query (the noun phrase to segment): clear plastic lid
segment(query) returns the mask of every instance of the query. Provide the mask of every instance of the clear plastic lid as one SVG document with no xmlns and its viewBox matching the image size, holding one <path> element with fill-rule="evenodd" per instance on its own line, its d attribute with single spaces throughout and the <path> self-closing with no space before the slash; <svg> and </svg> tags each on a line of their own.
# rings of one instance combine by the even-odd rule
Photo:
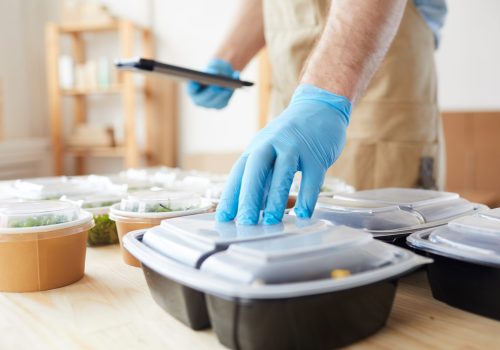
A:
<svg viewBox="0 0 500 350">
<path fill-rule="evenodd" d="M 228 250 L 212 255 L 202 263 L 201 270 L 231 281 L 247 284 L 277 284 L 327 279 L 347 278 L 354 275 L 397 263 L 401 257 L 400 250 L 374 240 L 370 234 L 343 226 L 328 226 L 327 230 L 308 234 L 280 237 L 272 239 L 231 245 Z"/>
<path fill-rule="evenodd" d="M 68 223 L 78 219 L 80 211 L 79 207 L 72 203 L 59 201 L 42 201 L 38 202 L 13 202 L 6 205 L 0 205 L 0 229 L 31 228 Z"/>
<path fill-rule="evenodd" d="M 161 229 L 157 227 L 146 232 L 142 230 L 130 232 L 123 239 L 124 246 L 133 256 L 158 273 L 180 284 L 207 293 L 230 298 L 257 299 L 280 299 L 336 292 L 387 280 L 393 280 L 417 267 L 433 261 L 400 248 L 372 239 L 368 233 L 354 232 L 350 228 L 327 225 L 328 229 L 321 229 L 310 232 L 300 230 L 295 234 L 279 236 L 251 242 L 231 244 L 227 250 L 212 250 L 200 256 L 193 254 L 193 250 L 178 251 L 178 247 L 167 244 L 163 247 L 148 242 L 148 236 L 151 231 Z M 166 248 L 170 252 L 177 252 L 177 257 L 164 253 Z"/>
<path fill-rule="evenodd" d="M 64 177 L 42 178 L 19 180 L 15 182 L 14 187 L 19 197 L 24 199 L 37 200 L 43 200 L 58 199 L 64 196 L 82 196 L 106 190 L 115 190 L 107 178 L 99 176 L 95 176 L 78 177 Z"/>
<path fill-rule="evenodd" d="M 348 194 L 342 194 L 336 195 L 332 198 L 319 198 L 315 217 L 328 220 L 336 224 L 340 224 L 372 231 L 393 231 L 410 229 L 432 224 L 443 224 L 457 217 L 471 213 L 475 210 L 476 206 L 454 193 L 414 189 L 389 188 L 363 191 Z"/>
<path fill-rule="evenodd" d="M 430 232 L 425 237 L 421 234 L 417 234 L 410 236 L 409 241 L 415 247 L 433 251 L 446 256 L 488 264 L 493 264 L 500 265 L 500 209 L 494 209 L 463 217 L 452 221 L 446 226 L 441 227 Z"/>
<path fill-rule="evenodd" d="M 68 201 L 76 203 L 83 209 L 107 208 L 112 206 L 112 205 L 120 202 L 124 195 L 120 195 L 111 193 L 108 194 L 104 193 L 102 194 L 95 194 L 79 196 L 63 196 L 60 200 Z"/>
<path fill-rule="evenodd" d="M 287 215 L 284 216 L 282 223 L 274 225 L 238 225 L 234 222 L 219 223 L 215 221 L 215 213 L 203 214 L 183 217 L 162 221 L 161 225 L 146 232 L 143 239 L 145 244 L 167 256 L 195 267 L 199 259 L 207 253 L 215 250 L 224 249 L 232 243 L 264 239 L 290 234 L 317 232 L 324 230 L 329 226 L 326 222 L 315 220 L 306 220 Z"/>
<path fill-rule="evenodd" d="M 125 198 L 121 200 L 120 211 L 142 213 L 160 213 L 176 211 L 183 211 L 196 208 L 201 205 L 201 200 L 200 196 L 186 192 L 176 192 L 161 190 L 147 190 L 131 193 Z"/>
<path fill-rule="evenodd" d="M 339 200 L 373 202 L 390 205 L 396 205 L 410 208 L 414 208 L 435 203 L 459 198 L 459 194 L 448 192 L 443 192 L 430 190 L 403 188 L 382 188 L 384 189 L 379 189 L 360 191 L 348 194 L 342 194 L 334 196 Z"/>
</svg>

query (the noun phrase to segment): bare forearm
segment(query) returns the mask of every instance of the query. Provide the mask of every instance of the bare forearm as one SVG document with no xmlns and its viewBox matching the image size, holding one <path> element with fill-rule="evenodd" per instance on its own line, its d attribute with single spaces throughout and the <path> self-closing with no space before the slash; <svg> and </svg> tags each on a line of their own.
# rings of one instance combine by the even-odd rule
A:
<svg viewBox="0 0 500 350">
<path fill-rule="evenodd" d="M 323 33 L 306 66 L 302 82 L 311 84 L 337 94 L 345 96 L 354 102 L 359 99 L 371 78 L 379 66 L 389 47 L 396 33 L 404 11 L 406 0 L 334 0 L 332 4 L 326 26 Z"/>
<path fill-rule="evenodd" d="M 216 57 L 227 61 L 231 63 L 234 69 L 238 70 L 242 70 L 248 63 L 259 51 L 265 44 L 264 30 L 263 25 L 262 0 L 242 0 L 242 3 L 234 22 L 225 40 L 216 53 Z"/>
</svg>

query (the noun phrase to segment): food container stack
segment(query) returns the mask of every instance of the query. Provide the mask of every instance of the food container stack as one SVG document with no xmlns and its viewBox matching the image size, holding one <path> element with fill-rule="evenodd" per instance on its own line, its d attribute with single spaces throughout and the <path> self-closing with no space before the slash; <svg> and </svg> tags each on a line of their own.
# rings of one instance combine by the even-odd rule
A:
<svg viewBox="0 0 500 350">
<path fill-rule="evenodd" d="M 408 237 L 409 245 L 423 252 L 434 259 L 434 264 L 428 266 L 428 276 L 433 295 L 436 299 L 458 308 L 488 317 L 500 320 L 500 207 L 457 219 L 445 226 L 415 233 Z"/>
<path fill-rule="evenodd" d="M 364 230 L 373 234 L 378 239 L 406 247 L 406 236 L 416 231 L 443 225 L 456 218 L 486 209 L 485 205 L 473 204 L 455 193 L 415 189 L 390 188 L 368 190 L 336 195 L 332 198 L 319 198 L 314 216 L 319 219 L 324 219 L 338 225 L 343 225 Z"/>
<path fill-rule="evenodd" d="M 221 343 L 233 349 L 294 348 L 328 349 L 347 345 L 371 335 L 384 326 L 391 310 L 399 276 L 431 261 L 411 252 L 376 240 L 369 233 L 343 226 L 335 226 L 321 220 L 306 220 L 286 215 L 280 225 L 239 226 L 234 223 L 216 223 L 213 214 L 203 214 L 163 221 L 161 226 L 129 233 L 124 239 L 125 248 L 141 262 L 150 290 L 156 302 L 172 315 L 195 330 L 212 325 Z"/>
<path fill-rule="evenodd" d="M 28 202 L 5 202 L 0 204 L 0 291 L 7 292 L 28 292 L 46 290 L 61 287 L 75 282 L 83 277 L 85 264 L 87 232 L 93 225 L 92 215 L 72 203 L 57 201 L 32 201 Z"/>
<path fill-rule="evenodd" d="M 198 195 L 185 192 L 172 192 L 164 190 L 146 190 L 132 193 L 110 208 L 110 219 L 116 222 L 118 235 L 121 243 L 124 235 L 131 231 L 149 228 L 159 225 L 162 220 L 182 216 L 190 215 L 207 212 L 212 208 L 211 203 L 203 199 Z M 140 266 L 139 262 L 125 250 L 122 245 L 123 260 L 128 264 L 134 266 Z"/>
</svg>

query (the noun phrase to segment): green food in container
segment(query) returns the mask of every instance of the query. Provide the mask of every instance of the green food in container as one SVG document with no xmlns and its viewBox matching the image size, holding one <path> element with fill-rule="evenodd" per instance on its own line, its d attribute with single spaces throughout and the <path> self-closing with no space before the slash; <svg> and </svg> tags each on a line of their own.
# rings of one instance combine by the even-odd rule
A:
<svg viewBox="0 0 500 350">
<path fill-rule="evenodd" d="M 99 195 L 95 195 L 78 198 L 64 198 L 67 200 L 79 203 L 82 208 L 92 214 L 94 219 L 95 225 L 93 228 L 89 230 L 87 242 L 88 246 L 99 246 L 119 243 L 116 225 L 114 221 L 110 220 L 109 215 L 109 210 L 110 206 L 120 201 L 121 197 L 117 195 Z"/>
</svg>

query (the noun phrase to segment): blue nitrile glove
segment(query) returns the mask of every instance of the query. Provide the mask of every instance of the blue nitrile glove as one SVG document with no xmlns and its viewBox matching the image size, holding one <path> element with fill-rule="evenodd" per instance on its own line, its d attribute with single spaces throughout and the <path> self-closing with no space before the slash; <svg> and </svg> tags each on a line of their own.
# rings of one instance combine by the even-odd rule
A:
<svg viewBox="0 0 500 350">
<path fill-rule="evenodd" d="M 213 85 L 203 85 L 195 81 L 190 81 L 187 86 L 187 92 L 196 105 L 208 108 L 221 109 L 226 107 L 234 91 L 234 89 Z M 239 79 L 240 75 L 240 72 L 234 70 L 230 63 L 220 59 L 212 59 L 205 70 L 205 72 L 230 77 L 234 79 Z"/>
<path fill-rule="evenodd" d="M 312 215 L 327 169 L 335 162 L 344 147 L 351 109 L 351 102 L 347 99 L 311 85 L 302 84 L 296 90 L 288 107 L 281 115 L 271 122 L 255 136 L 250 145 L 233 167 L 217 208 L 216 219 L 220 221 L 230 221 L 236 217 L 238 224 L 258 224 L 260 211 L 264 200 L 263 224 L 273 224 L 280 222 L 283 216 L 294 175 L 298 170 L 303 173 L 295 212 L 298 217 L 306 218 Z"/>
</svg>

